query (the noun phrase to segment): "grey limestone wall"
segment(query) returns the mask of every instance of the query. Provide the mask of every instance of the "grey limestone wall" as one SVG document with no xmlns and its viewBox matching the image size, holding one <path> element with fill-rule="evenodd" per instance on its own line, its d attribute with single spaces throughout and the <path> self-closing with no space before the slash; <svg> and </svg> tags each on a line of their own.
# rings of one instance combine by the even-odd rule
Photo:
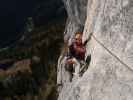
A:
<svg viewBox="0 0 133 100">
<path fill-rule="evenodd" d="M 89 67 L 82 77 L 79 78 L 74 80 L 70 83 L 66 85 L 63 87 L 61 92 L 60 92 L 58 100 L 132 100 L 133 98 L 133 0 L 88 0 L 87 13 L 87 19 L 85 23 L 85 27 L 83 37 L 83 41 L 84 41 L 89 37 L 91 37 L 91 40 L 87 43 L 86 47 L 87 53 L 88 55 L 88 51 L 91 55 L 91 62 Z"/>
</svg>

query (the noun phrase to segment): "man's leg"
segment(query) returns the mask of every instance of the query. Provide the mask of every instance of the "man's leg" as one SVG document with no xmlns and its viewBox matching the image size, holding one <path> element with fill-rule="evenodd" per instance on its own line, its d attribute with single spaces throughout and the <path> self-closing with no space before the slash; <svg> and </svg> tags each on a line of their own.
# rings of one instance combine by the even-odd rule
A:
<svg viewBox="0 0 133 100">
<path fill-rule="evenodd" d="M 73 74 L 72 76 L 73 68 L 73 64 L 69 64 L 67 63 L 68 57 L 64 57 L 63 64 L 64 64 L 64 68 L 62 69 L 65 69 L 63 73 L 62 71 L 62 76 L 64 76 L 64 79 L 62 79 L 66 81 L 64 82 L 71 82 L 72 80 Z"/>
<path fill-rule="evenodd" d="M 82 60 L 81 62 L 80 60 L 80 66 L 81 64 L 79 75 L 80 73 L 80 78 L 83 74 L 87 69 L 86 70 L 87 64 L 86 62 Z"/>
<path fill-rule="evenodd" d="M 75 58 L 73 58 L 74 63 L 74 67 L 75 73 L 74 71 L 74 76 L 79 76 L 80 68 L 80 62 Z"/>
</svg>

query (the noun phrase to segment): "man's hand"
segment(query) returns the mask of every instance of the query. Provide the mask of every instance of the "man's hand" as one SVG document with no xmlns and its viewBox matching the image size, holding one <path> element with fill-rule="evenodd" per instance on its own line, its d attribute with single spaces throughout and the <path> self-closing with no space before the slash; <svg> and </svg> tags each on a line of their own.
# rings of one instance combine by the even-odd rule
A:
<svg viewBox="0 0 133 100">
<path fill-rule="evenodd" d="M 76 62 L 72 59 L 69 59 L 65 62 L 68 64 L 74 64 Z"/>
</svg>

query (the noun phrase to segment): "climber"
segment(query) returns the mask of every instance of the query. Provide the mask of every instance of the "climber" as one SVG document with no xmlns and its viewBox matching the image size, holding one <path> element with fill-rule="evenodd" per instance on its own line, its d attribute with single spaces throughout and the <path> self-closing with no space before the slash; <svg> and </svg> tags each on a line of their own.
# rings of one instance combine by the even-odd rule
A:
<svg viewBox="0 0 133 100">
<path fill-rule="evenodd" d="M 73 68 L 74 70 L 73 76 L 74 75 L 75 76 L 79 76 L 80 70 L 81 63 L 82 64 L 84 64 L 85 55 L 86 49 L 85 51 L 85 47 L 82 42 L 82 33 L 80 32 L 76 32 L 74 38 L 73 42 L 72 43 L 68 48 L 68 52 L 66 62 L 67 66 L 68 65 L 73 65 L 75 66 L 72 66 L 76 68 Z M 70 66 L 69 66 L 70 67 L 65 69 L 67 69 L 72 71 L 72 68 L 71 69 Z"/>
</svg>

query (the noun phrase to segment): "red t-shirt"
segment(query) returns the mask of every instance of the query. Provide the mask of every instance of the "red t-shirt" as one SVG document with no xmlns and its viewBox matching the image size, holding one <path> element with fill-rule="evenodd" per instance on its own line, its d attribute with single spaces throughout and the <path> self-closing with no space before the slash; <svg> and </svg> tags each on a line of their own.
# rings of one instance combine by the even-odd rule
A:
<svg viewBox="0 0 133 100">
<path fill-rule="evenodd" d="M 82 44 L 79 45 L 75 43 L 71 43 L 73 44 L 69 46 L 69 50 L 70 56 L 72 56 L 79 60 L 84 60 L 85 56 L 85 50 L 86 52 L 84 45 Z"/>
</svg>

